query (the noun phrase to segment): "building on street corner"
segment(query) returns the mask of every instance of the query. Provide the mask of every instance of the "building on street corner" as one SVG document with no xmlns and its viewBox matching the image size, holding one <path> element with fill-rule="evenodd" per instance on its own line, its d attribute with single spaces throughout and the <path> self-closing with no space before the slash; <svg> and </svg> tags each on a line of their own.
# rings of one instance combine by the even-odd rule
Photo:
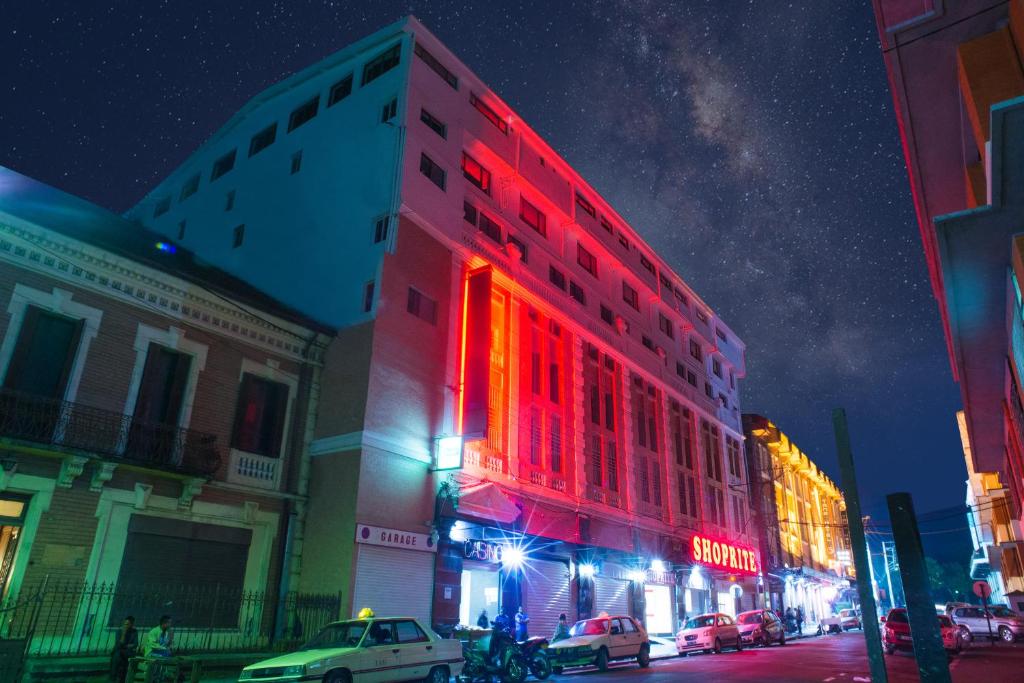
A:
<svg viewBox="0 0 1024 683">
<path fill-rule="evenodd" d="M 781 611 L 789 607 L 801 606 L 808 621 L 815 622 L 834 613 L 836 603 L 848 603 L 852 596 L 851 583 L 854 579 L 845 501 L 835 483 L 770 420 L 760 415 L 746 413 L 742 417 L 746 439 L 745 448 L 753 511 L 757 519 L 759 550 L 764 563 L 765 585 L 770 608 Z"/>
<path fill-rule="evenodd" d="M 306 590 L 339 591 L 350 614 L 364 607 L 419 617 L 441 630 L 525 608 L 531 633 L 550 635 L 561 612 L 574 619 L 604 612 L 635 615 L 653 633 L 672 634 L 683 617 L 707 610 L 736 611 L 755 607 L 761 560 L 749 510 L 738 385 L 745 372 L 743 342 L 604 199 L 509 106 L 411 16 L 361 40 L 256 96 L 128 213 L 131 218 L 337 331 L 324 356 L 321 400 L 311 450 L 311 480 L 300 584 Z"/>
</svg>

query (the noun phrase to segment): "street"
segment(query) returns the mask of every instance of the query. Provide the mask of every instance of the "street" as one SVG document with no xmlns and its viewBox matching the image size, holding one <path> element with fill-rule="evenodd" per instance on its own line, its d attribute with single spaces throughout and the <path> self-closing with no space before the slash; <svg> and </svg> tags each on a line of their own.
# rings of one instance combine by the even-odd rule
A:
<svg viewBox="0 0 1024 683">
<path fill-rule="evenodd" d="M 705 683 L 709 681 L 747 682 L 840 683 L 851 681 L 870 682 L 865 642 L 861 632 L 852 632 L 839 635 L 792 641 L 781 647 L 745 649 L 739 653 L 728 651 L 720 655 L 695 655 L 654 661 L 648 670 L 641 670 L 632 662 L 615 663 L 609 671 L 603 674 L 591 669 L 566 672 L 548 680 L 561 681 L 689 681 Z M 1024 666 L 1024 644 L 1005 645 L 1001 643 L 993 646 L 978 643 L 951 661 L 952 680 L 958 683 L 971 683 L 975 681 L 1018 681 Z M 917 683 L 918 678 L 913 655 L 898 653 L 886 658 L 890 683 Z"/>
</svg>

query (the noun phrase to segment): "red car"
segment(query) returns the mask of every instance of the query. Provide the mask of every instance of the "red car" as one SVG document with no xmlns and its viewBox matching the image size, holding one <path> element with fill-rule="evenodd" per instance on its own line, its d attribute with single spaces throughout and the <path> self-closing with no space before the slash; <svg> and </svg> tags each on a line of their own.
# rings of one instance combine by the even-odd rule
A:
<svg viewBox="0 0 1024 683">
<path fill-rule="evenodd" d="M 883 620 L 882 640 L 886 654 L 892 655 L 897 650 L 913 651 L 913 644 L 907 612 L 905 608 L 893 608 Z M 949 653 L 959 653 L 962 649 L 962 634 L 950 618 L 944 615 L 937 615 L 944 648 Z"/>
</svg>

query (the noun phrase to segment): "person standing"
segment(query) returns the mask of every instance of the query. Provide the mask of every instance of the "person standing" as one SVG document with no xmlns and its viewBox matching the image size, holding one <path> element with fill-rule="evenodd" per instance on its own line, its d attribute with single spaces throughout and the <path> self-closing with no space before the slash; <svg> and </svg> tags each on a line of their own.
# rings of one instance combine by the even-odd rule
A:
<svg viewBox="0 0 1024 683">
<path fill-rule="evenodd" d="M 515 616 L 515 639 L 520 642 L 527 640 L 528 636 L 528 622 L 531 620 L 520 605 Z"/>
<path fill-rule="evenodd" d="M 802 632 L 803 626 L 805 619 L 803 610 L 801 606 L 796 607 L 796 617 L 798 632 L 798 634 L 802 636 Z"/>
<path fill-rule="evenodd" d="M 569 638 L 569 629 L 567 623 L 567 616 L 564 612 L 559 615 L 557 626 L 551 639 L 552 643 Z"/>
<path fill-rule="evenodd" d="M 135 626 L 135 617 L 126 615 L 118 632 L 116 641 L 111 654 L 111 661 L 110 682 L 115 683 L 124 683 L 131 657 L 135 655 L 139 646 L 138 632 Z"/>
<path fill-rule="evenodd" d="M 488 615 L 486 609 L 483 609 L 480 614 L 477 621 L 477 626 L 480 628 L 485 629 L 490 627 L 490 623 Z"/>
</svg>

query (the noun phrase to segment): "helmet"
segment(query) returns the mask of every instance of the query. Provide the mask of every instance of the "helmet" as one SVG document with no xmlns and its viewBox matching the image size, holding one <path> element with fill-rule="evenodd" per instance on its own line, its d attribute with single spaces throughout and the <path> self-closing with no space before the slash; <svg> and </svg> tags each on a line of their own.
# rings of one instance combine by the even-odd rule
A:
<svg viewBox="0 0 1024 683">
<path fill-rule="evenodd" d="M 358 618 L 363 619 L 367 619 L 375 617 L 375 614 L 373 610 L 367 607 L 360 609 L 358 614 Z"/>
</svg>

